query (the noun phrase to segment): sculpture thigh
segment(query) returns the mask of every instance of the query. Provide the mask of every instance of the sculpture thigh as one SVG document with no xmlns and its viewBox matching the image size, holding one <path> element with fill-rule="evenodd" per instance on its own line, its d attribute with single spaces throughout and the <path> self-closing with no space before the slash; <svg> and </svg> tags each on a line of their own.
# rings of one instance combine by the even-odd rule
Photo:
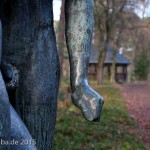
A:
<svg viewBox="0 0 150 150">
<path fill-rule="evenodd" d="M 11 125 L 10 124 L 10 107 L 8 99 L 8 97 L 4 83 L 1 72 L 0 70 L 0 138 L 1 142 L 5 140 L 9 140 L 10 138 Z M 3 150 L 9 150 L 9 146 L 7 145 L 3 145 L 3 143 L 0 143 L 0 149 Z"/>
<path fill-rule="evenodd" d="M 55 37 L 53 25 L 52 0 L 46 0 L 45 1 L 39 0 L 28 1 L 20 0 L 19 4 L 17 0 L 12 2 L 7 6 L 5 3 L 5 8 L 3 8 L 2 19 L 4 31 L 3 40 L 3 59 L 12 64 L 18 69 L 19 73 L 19 81 L 15 96 L 16 108 L 15 108 L 20 116 L 27 127 L 31 135 L 36 142 L 38 150 L 49 150 L 51 146 L 51 142 L 54 132 L 55 123 L 56 119 L 57 99 L 58 90 L 59 82 L 59 63 L 57 53 Z M 9 6 L 9 14 L 4 10 L 8 10 Z"/>
</svg>

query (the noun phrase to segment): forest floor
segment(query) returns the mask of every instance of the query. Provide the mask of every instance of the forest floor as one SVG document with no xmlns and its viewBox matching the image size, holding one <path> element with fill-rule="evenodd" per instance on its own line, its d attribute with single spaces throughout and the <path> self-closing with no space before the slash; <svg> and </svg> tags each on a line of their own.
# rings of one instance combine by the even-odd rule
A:
<svg viewBox="0 0 150 150">
<path fill-rule="evenodd" d="M 130 115 L 138 124 L 138 126 L 142 135 L 142 139 L 147 146 L 149 150 L 150 148 L 150 82 L 142 82 L 144 83 L 126 84 L 119 85 L 119 87 L 121 90 L 122 94 L 126 100 L 126 104 Z"/>
<path fill-rule="evenodd" d="M 141 139 L 141 134 L 138 129 L 138 125 L 134 119 L 130 116 L 126 107 L 126 100 L 122 94 L 119 89 L 124 90 L 124 86 L 123 88 L 115 84 L 113 85 L 109 83 L 99 86 L 94 82 L 92 81 L 90 84 L 94 89 L 104 97 L 105 101 L 102 111 L 101 121 L 96 123 L 90 122 L 85 120 L 82 115 L 80 111 L 71 103 L 69 89 L 69 82 L 65 79 L 61 84 L 59 92 L 58 110 L 57 115 L 56 127 L 52 150 L 81 150 L 139 150 L 147 150 L 144 143 Z"/>
</svg>

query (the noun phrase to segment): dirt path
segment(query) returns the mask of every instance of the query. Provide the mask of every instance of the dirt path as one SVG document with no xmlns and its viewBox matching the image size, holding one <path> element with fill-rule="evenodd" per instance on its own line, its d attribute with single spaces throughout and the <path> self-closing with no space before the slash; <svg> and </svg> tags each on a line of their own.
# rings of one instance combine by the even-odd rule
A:
<svg viewBox="0 0 150 150">
<path fill-rule="evenodd" d="M 127 84 L 119 85 L 119 86 L 121 90 L 123 95 L 127 101 L 127 105 L 129 112 L 134 119 L 138 122 L 139 127 L 142 134 L 142 139 L 144 142 L 148 147 L 149 150 L 150 148 L 150 83 L 141 83 L 139 84 Z"/>
</svg>

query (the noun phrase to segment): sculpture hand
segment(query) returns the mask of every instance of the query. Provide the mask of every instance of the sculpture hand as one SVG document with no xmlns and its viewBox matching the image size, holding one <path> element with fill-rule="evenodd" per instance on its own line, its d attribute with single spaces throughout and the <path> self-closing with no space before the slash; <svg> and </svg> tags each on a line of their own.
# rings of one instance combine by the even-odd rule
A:
<svg viewBox="0 0 150 150">
<path fill-rule="evenodd" d="M 97 93 L 88 85 L 80 85 L 82 86 L 78 86 L 72 95 L 72 101 L 74 104 L 75 105 L 82 111 L 83 115 L 85 118 L 86 119 L 90 121 L 99 121 L 100 119 L 101 111 L 104 101 L 102 97 Z"/>
</svg>

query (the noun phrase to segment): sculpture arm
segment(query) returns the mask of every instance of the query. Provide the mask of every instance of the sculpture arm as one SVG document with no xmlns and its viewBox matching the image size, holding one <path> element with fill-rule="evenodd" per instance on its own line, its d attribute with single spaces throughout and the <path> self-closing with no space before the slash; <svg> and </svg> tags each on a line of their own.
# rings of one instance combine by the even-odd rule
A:
<svg viewBox="0 0 150 150">
<path fill-rule="evenodd" d="M 100 117 L 100 114 L 103 103 L 103 98 L 90 87 L 87 80 L 88 68 L 90 54 L 91 42 L 92 37 L 94 20 L 93 17 L 93 1 L 91 0 L 67 0 L 65 4 L 65 11 L 66 23 L 65 27 L 66 39 L 67 46 L 69 54 L 70 66 L 70 77 L 72 92 L 72 100 L 75 105 L 80 108 L 85 118 L 90 121 L 99 121 Z"/>
</svg>

